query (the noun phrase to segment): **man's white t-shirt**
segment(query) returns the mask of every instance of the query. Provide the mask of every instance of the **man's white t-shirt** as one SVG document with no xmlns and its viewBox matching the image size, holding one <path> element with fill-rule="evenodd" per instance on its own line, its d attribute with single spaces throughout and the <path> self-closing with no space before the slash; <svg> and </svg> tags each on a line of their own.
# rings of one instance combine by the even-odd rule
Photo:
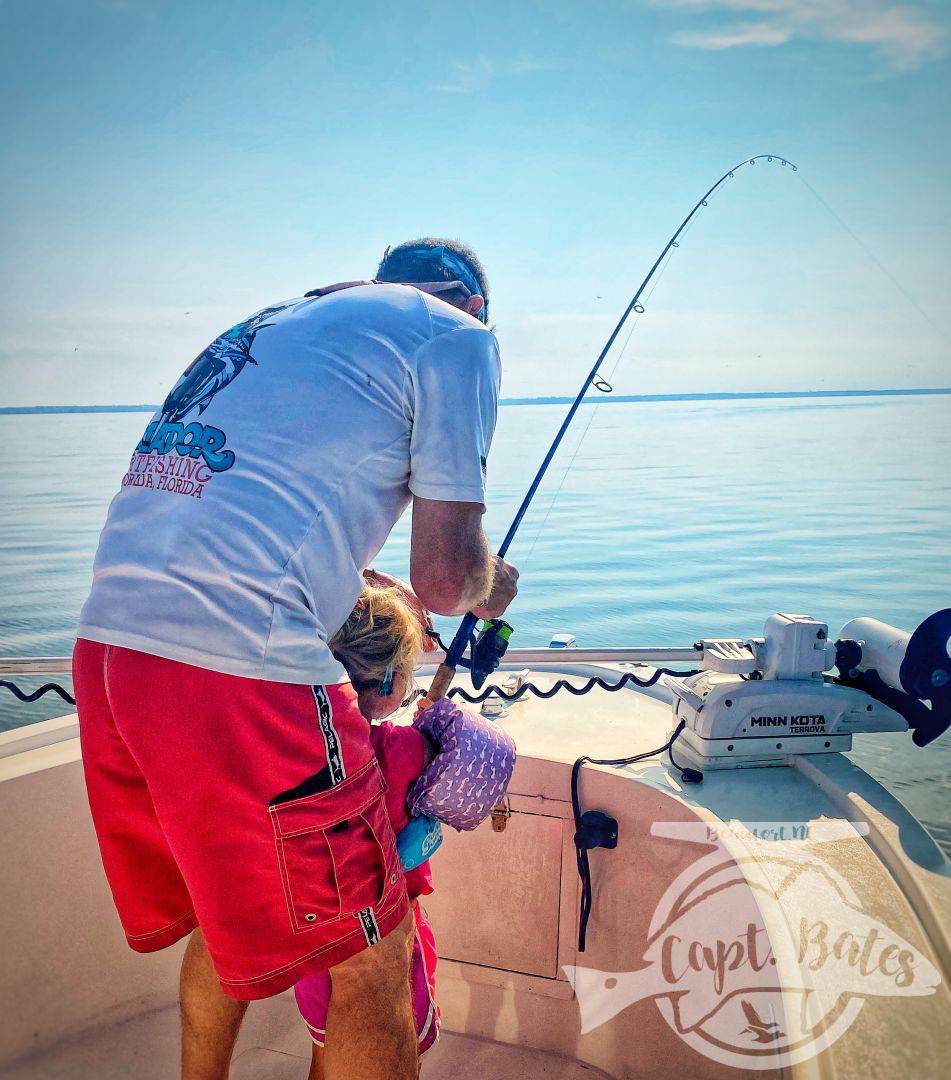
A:
<svg viewBox="0 0 951 1080">
<path fill-rule="evenodd" d="M 363 586 L 361 572 L 374 558 L 413 495 L 436 501 L 484 502 L 485 463 L 496 421 L 500 368 L 497 340 L 478 320 L 408 285 L 367 285 L 266 308 L 218 338 L 190 366 L 147 427 L 108 514 L 96 559 L 92 591 L 81 613 L 78 636 L 240 676 L 291 683 L 328 684 L 347 677 L 325 643 L 346 620 Z"/>
</svg>

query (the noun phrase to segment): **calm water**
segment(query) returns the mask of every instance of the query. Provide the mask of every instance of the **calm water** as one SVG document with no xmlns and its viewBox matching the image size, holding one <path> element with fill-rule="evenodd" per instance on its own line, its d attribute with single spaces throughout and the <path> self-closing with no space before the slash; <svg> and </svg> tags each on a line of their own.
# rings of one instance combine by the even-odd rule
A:
<svg viewBox="0 0 951 1080">
<path fill-rule="evenodd" d="M 520 645 L 546 644 L 553 632 L 572 631 L 581 645 L 688 645 L 700 637 L 760 635 L 764 618 L 774 610 L 806 613 L 828 622 L 834 635 L 849 618 L 867 614 L 910 630 L 932 611 L 951 604 L 951 422 L 951 397 L 617 404 L 582 410 L 510 553 L 522 572 L 522 591 L 510 614 Z M 103 516 L 148 417 L 145 413 L 0 416 L 0 580 L 5 598 L 0 616 L 0 653 L 7 655 L 68 654 Z M 925 751 L 914 747 L 907 736 L 857 737 L 853 758 L 899 796 L 951 852 L 951 733 Z M 486 529 L 499 540 L 564 413 L 564 406 L 504 406 L 489 466 L 490 500 Z M 51 698 L 23 706 L 1 691 L 0 729 L 61 713 Z M 376 565 L 406 575 L 409 523 L 401 522 Z M 569 472 L 564 472 L 589 421 L 590 426 Z"/>
</svg>

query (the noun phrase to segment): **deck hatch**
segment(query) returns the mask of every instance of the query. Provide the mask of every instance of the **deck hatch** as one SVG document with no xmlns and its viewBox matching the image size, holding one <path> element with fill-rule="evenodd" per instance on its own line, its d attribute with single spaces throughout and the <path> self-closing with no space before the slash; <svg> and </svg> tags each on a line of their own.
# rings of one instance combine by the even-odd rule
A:
<svg viewBox="0 0 951 1080">
<path fill-rule="evenodd" d="M 447 829 L 443 845 L 433 864 L 436 893 L 421 900 L 433 923 L 440 958 L 491 968 L 554 979 L 558 977 L 558 942 L 564 826 L 562 818 L 513 810 L 503 833 L 494 831 L 489 820 L 470 833 L 456 834 Z"/>
</svg>

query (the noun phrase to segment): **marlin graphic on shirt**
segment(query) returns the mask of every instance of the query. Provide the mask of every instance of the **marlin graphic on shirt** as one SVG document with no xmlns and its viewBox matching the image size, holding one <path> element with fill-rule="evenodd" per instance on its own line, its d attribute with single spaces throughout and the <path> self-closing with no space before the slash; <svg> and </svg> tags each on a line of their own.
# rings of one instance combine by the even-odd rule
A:
<svg viewBox="0 0 951 1080">
<path fill-rule="evenodd" d="M 165 399 L 162 408 L 162 423 L 181 422 L 196 405 L 201 416 L 215 395 L 231 383 L 248 363 L 257 364 L 250 351 L 258 331 L 273 324 L 265 320 L 283 310 L 287 304 L 266 308 L 219 336 L 191 363 Z"/>
<path fill-rule="evenodd" d="M 199 416 L 205 412 L 214 397 L 237 377 L 248 363 L 258 364 L 250 352 L 259 330 L 274 324 L 266 320 L 291 305 L 283 304 L 264 309 L 219 336 L 191 363 L 165 399 L 159 417 L 150 422 L 136 448 L 121 486 L 180 494 L 200 499 L 206 484 L 215 474 L 228 471 L 235 464 L 236 454 L 226 447 L 227 434 L 220 428 L 194 420 L 186 425 L 183 421 L 197 407 Z"/>
</svg>

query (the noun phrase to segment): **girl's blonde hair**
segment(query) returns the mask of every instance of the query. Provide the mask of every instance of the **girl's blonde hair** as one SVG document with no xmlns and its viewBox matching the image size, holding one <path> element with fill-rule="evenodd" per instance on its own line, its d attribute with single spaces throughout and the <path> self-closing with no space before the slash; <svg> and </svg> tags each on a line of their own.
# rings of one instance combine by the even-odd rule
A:
<svg viewBox="0 0 951 1080">
<path fill-rule="evenodd" d="M 389 667 L 395 678 L 403 674 L 407 684 L 411 683 L 416 661 L 423 644 L 423 632 L 418 619 L 398 588 L 365 585 L 360 597 L 347 621 L 331 639 L 329 645 L 335 657 L 343 664 L 357 689 L 376 688 L 384 679 Z"/>
</svg>

